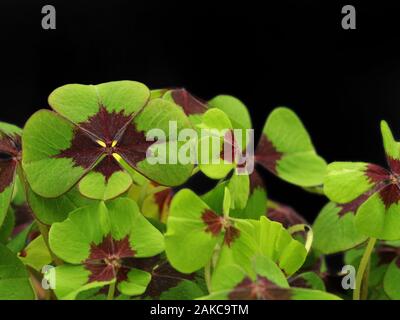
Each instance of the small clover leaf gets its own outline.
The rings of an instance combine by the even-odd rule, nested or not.
[[[169,217],[167,223],[167,232],[165,236],[166,254],[172,266],[179,271],[185,273],[190,273],[201,269],[210,260],[217,245],[226,246],[231,246],[240,236],[240,232],[231,218],[222,215],[214,211],[199,197],[195,193],[188,189],[183,189],[176,194],[173,199],[171,204]],[[223,200],[221,199],[221,206]]]

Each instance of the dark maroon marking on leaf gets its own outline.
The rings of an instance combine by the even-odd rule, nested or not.
[[[27,253],[25,249],[24,249],[19,253],[19,257],[27,258],[25,257],[27,257]]]
[[[262,178],[258,172],[257,171],[253,171],[253,172],[250,176],[250,192],[253,193],[255,189],[259,188],[265,190],[266,188],[265,184]]]
[[[0,159],[0,193],[1,193],[8,187],[13,183],[15,175],[17,164],[17,162],[13,160],[8,160]]]
[[[239,237],[240,231],[232,225],[232,223],[224,217],[218,215],[212,211],[207,209],[203,213],[201,218],[206,225],[205,231],[210,233],[214,236],[218,236],[224,229],[225,233],[224,238],[224,243],[230,247],[234,240]]]
[[[26,227],[30,226],[34,219],[34,215],[31,209],[28,204],[25,203],[21,205],[13,205],[12,203],[12,208],[14,209],[14,213],[16,221],[15,222],[15,227],[12,234],[12,237],[14,237],[19,233],[25,229]],[[33,236],[35,235],[35,232],[32,232]]]
[[[274,221],[281,223],[285,228],[298,224],[307,224],[307,221],[298,213],[291,207],[280,203],[274,202],[275,206],[273,207],[268,207],[266,216],[271,220]]]
[[[395,247],[383,244],[379,246],[378,246],[376,250],[378,257],[378,265],[385,265],[389,264],[394,260],[399,257],[400,257],[400,247]],[[400,263],[400,261],[397,261],[397,263]]]
[[[107,155],[104,159],[102,159],[98,165],[97,164],[93,171],[101,173],[105,178],[107,183],[112,174],[118,171],[123,171],[121,167],[115,158],[111,155]]]
[[[365,174],[370,181],[371,182],[376,184],[382,182],[382,181],[390,179],[390,172],[384,168],[374,164],[368,164],[366,170],[365,169]]]
[[[122,262],[124,258],[134,257],[136,252],[130,247],[129,238],[128,236],[120,240],[116,240],[112,238],[111,234],[104,237],[101,243],[97,245],[93,243],[90,246],[90,255],[83,263],[86,269],[90,271],[90,274],[88,282],[99,281],[108,281],[117,278],[117,281],[122,281],[126,279],[127,273],[122,270]]]
[[[74,135],[70,147],[66,149],[61,151],[55,158],[67,158],[72,159],[75,167],[81,167],[85,169],[88,169],[92,167],[104,152],[104,148],[99,145],[88,133],[82,130],[78,127],[74,127]]]
[[[98,139],[102,141],[106,144],[110,144],[114,141],[119,140],[120,135],[124,132],[125,128],[132,120],[132,115],[124,115],[124,111],[122,110],[118,113],[114,111],[110,112],[102,105],[99,110],[95,115],[91,116],[88,120],[84,122],[79,124],[79,127],[93,135]]]
[[[337,206],[341,208],[341,209],[338,213],[338,214],[340,218],[344,216],[348,213],[352,213],[354,216],[360,206],[371,196],[370,192],[366,192],[358,197],[352,201],[348,203],[344,204],[338,204]]]
[[[240,236],[240,230],[233,226],[234,225],[230,225],[226,227],[225,228],[224,243],[228,245],[229,248],[235,240],[236,239]]]
[[[199,99],[190,94],[187,90],[182,88],[183,89],[175,89],[171,91],[171,96],[176,104],[182,107],[186,115],[199,114],[205,113],[207,110],[207,105]]]
[[[247,277],[246,277],[229,293],[228,298],[231,300],[290,300],[291,296],[290,289],[281,288],[266,278],[261,276],[257,276],[257,279],[254,281]]]
[[[227,130],[224,136],[224,141],[222,145],[222,149],[220,154],[220,158],[223,160],[227,161],[229,163],[239,163],[240,161],[240,167],[245,167],[246,165],[246,161],[242,161],[244,156],[243,157],[242,152],[235,138],[233,130]]]
[[[222,145],[222,149],[220,153],[220,158],[225,161],[229,163],[235,163],[237,166],[237,168],[246,168],[248,164],[247,161],[246,150],[242,151],[238,143],[233,130],[227,130],[224,136],[224,141]]]
[[[392,183],[392,184],[386,186],[382,189],[379,191],[379,195],[384,204],[386,209],[388,209],[391,205],[396,203],[397,204],[400,200],[400,191],[399,186],[396,182],[396,184]]]
[[[273,173],[277,175],[277,162],[281,159],[283,154],[277,150],[273,144],[268,138],[265,134],[262,134],[255,153],[255,161]]]
[[[144,132],[137,130],[135,125],[132,123],[126,127],[125,131],[118,141],[114,151],[119,154],[126,162],[132,166],[136,166],[139,162],[145,160],[147,150],[151,145],[155,143],[154,141],[146,141],[146,137]]]
[[[391,158],[392,157],[387,156],[387,160],[389,167],[392,172],[396,174],[400,174],[400,160]]]
[[[400,201],[400,179],[398,175],[387,170],[379,166],[372,164],[368,164],[365,174],[371,182],[375,183],[375,187],[371,191],[366,193],[368,197],[369,196],[376,192],[379,192],[379,195],[384,204],[387,210],[391,205]],[[392,159],[388,157],[388,161],[391,168],[392,169],[398,170],[398,161]]]
[[[13,183],[16,171],[18,164],[21,160],[21,137],[18,135],[8,135],[0,132],[0,193]]]
[[[304,288],[308,289],[312,288],[311,284],[304,278],[300,276],[301,277],[296,277],[290,281],[290,285],[291,287]]]
[[[151,280],[145,292],[141,297],[149,297],[156,299],[164,292],[178,285],[181,281],[188,280],[194,280],[196,273],[186,274],[181,273],[173,268],[166,259],[160,255],[148,258],[126,258],[122,259],[122,266],[120,272],[126,275],[125,280],[130,270],[134,268],[145,271],[151,274]]]
[[[384,203],[387,210],[393,203],[397,203],[400,199],[400,191],[397,182],[393,176],[385,169],[373,164],[369,164],[366,173],[371,182],[372,182],[376,185],[374,187],[350,202],[345,204],[337,204],[341,209],[338,213],[339,217],[344,217],[347,213],[351,213],[355,214],[357,210],[369,197],[378,192],[381,199]]]
[[[152,196],[154,196],[155,203],[157,204],[160,215],[161,214],[164,208],[169,205],[172,199],[173,194],[173,190],[170,188],[168,188],[166,189],[156,193]],[[152,184],[156,187],[159,186],[158,184],[154,183]]]
[[[102,106],[97,114],[89,118],[86,122],[79,124],[79,127],[75,127],[73,139],[69,148],[61,151],[55,158],[69,158],[73,160],[75,166],[79,166],[85,169],[91,169],[103,154],[105,156],[94,170],[103,174],[108,182],[112,174],[123,169],[115,159],[112,154],[117,153],[127,162],[132,166],[145,159],[147,150],[154,142],[147,141],[144,133],[136,130],[136,128],[132,121],[133,117],[124,115],[122,111],[118,113],[114,112],[108,112],[106,108]],[[100,145],[98,142],[102,142],[105,146]]]
[[[214,212],[210,210],[205,210],[203,213],[201,218],[206,225],[207,226],[205,230],[206,232],[210,232],[213,236],[218,236],[222,230],[223,226],[224,219],[223,217],[218,215]]]
[[[14,158],[20,158],[17,160],[20,160],[21,152],[22,149],[21,144],[21,138],[18,134],[10,135],[5,134],[0,131],[0,154],[7,155],[8,155]]]
[[[236,144],[233,132],[232,130],[228,130],[225,134],[224,137],[224,141],[222,145],[222,149],[220,154],[220,158],[230,163],[231,163],[235,162],[236,158]]]
[[[157,298],[164,292],[172,288],[177,286],[181,282],[186,280],[190,281],[195,279],[195,273],[187,274],[181,273],[173,268],[168,261],[165,260],[161,262],[150,272],[152,276],[151,281],[148,286],[143,296],[149,296],[153,298]]]

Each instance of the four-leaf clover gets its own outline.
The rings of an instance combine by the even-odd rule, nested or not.
[[[171,102],[160,98],[150,99],[150,90],[142,83],[131,81],[118,81],[95,85],[72,84],[61,87],[52,92],[49,98],[49,104],[56,112],[41,109],[31,117],[25,127],[22,141],[24,149],[23,164],[27,179],[33,191],[43,197],[52,198],[62,195],[79,182],[79,190],[85,197],[105,200],[114,198],[128,190],[132,183],[132,178],[123,166],[130,166],[157,183],[165,185],[180,185],[191,175],[193,164],[162,164],[149,162],[148,156],[155,156],[160,149],[159,144],[168,144],[175,138],[169,128],[169,121],[176,121],[177,130],[191,126],[181,107]],[[161,129],[165,135],[165,141],[148,141],[146,134],[153,129]]]

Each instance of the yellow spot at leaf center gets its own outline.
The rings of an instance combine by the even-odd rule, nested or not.
[[[106,148],[106,143],[100,140],[95,141],[101,146],[104,148]]]
[[[112,154],[115,159],[119,162],[120,162],[121,158],[121,156],[119,154],[115,153]]]

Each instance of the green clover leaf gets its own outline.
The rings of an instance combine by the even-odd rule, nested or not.
[[[240,237],[228,247],[224,247],[221,249],[218,265],[222,266],[233,263],[239,264],[247,271],[251,270],[254,257],[259,255],[268,257],[278,265],[280,269],[284,270],[287,275],[291,275],[297,271],[303,264],[307,255],[307,251],[304,245],[300,242],[292,238],[290,234],[280,223],[272,221],[265,217],[261,217],[260,220],[240,220],[235,222],[239,231],[240,229]]]
[[[388,268],[384,277],[383,286],[384,284],[384,289],[387,295],[393,300],[400,300],[400,257],[397,257],[396,259],[392,261]]]
[[[319,290],[298,288],[290,288],[284,275],[281,271],[270,258],[263,256],[258,256],[253,258],[251,270],[245,270],[238,264],[225,265],[214,273],[211,284],[211,294],[201,298],[209,300],[223,300],[227,299],[232,300],[339,300],[337,296]]]
[[[309,135],[301,121],[293,111],[287,108],[280,107],[273,110],[269,116],[264,126],[262,135],[255,152],[255,162],[259,164],[282,179],[293,184],[303,187],[308,187],[321,185],[326,171],[326,164],[324,160],[317,155]]]
[[[199,197],[195,193],[188,189],[183,189],[176,194],[173,199],[170,208],[170,214],[167,221],[167,231],[165,238],[166,254],[172,266],[179,271],[185,273],[190,273],[198,270],[205,266],[211,258],[217,244],[223,246],[231,246],[240,236],[240,231],[237,229],[236,224],[233,220],[214,211]]]
[[[132,81],[119,81],[95,85],[70,84],[57,89],[49,96],[49,103],[55,111],[40,110],[29,119],[25,127],[22,144],[24,148],[23,165],[27,179],[34,192],[45,198],[55,198],[65,193],[79,182],[79,190],[86,197],[95,199],[106,200],[114,198],[128,190],[133,180],[121,164],[121,160],[150,179],[164,185],[179,185],[189,177],[192,171],[192,165],[172,164],[150,163],[146,152],[153,155],[162,147],[167,150],[169,145],[175,138],[169,127],[169,121],[177,121],[177,131],[190,126],[188,119],[180,108],[172,102],[158,98],[150,100],[150,92],[147,87],[140,83]],[[158,141],[156,146],[145,137],[153,129],[161,129],[165,134],[165,139]]]
[[[50,230],[49,239],[50,246],[53,252],[68,264],[55,268],[56,281],[57,285],[55,292],[60,299],[73,299],[81,292],[90,288],[101,287],[116,282],[118,290],[127,295],[138,295],[143,293],[150,280],[151,275],[135,267],[135,260],[154,256],[164,251],[164,242],[162,234],[146,220],[139,210],[135,202],[127,198],[120,198],[106,203],[102,202],[92,205],[80,208],[72,212],[65,221],[53,224]]]
[[[335,162],[328,165],[328,171],[324,183],[324,191],[330,200],[356,208],[355,225],[359,232],[363,235],[384,240],[395,240],[400,239],[400,209],[399,202],[400,198],[399,183],[400,165],[399,144],[394,139],[389,127],[386,122],[382,121],[381,128],[384,146],[389,169],[384,168],[374,164],[358,162]]]
[[[355,214],[360,204],[356,202],[351,202],[348,204],[338,204],[330,202],[324,206],[314,222],[313,227],[314,238],[313,245],[314,248],[324,254],[332,254],[350,249],[366,241],[367,237],[359,232],[355,224]]]

